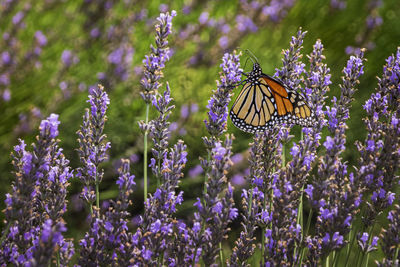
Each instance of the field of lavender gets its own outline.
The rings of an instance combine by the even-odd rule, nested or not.
[[[399,201],[400,129],[400,6],[397,0],[311,1],[300,0],[180,1],[97,0],[61,1],[4,0],[0,4],[0,146],[4,154],[0,159],[1,182],[6,186],[0,187],[0,266],[305,266],[398,266],[400,259],[400,205]],[[227,112],[242,86],[238,86],[252,66],[246,48],[256,55],[263,71],[282,80],[289,87],[303,94],[318,119],[312,128],[278,124],[263,132],[247,134],[234,127]]]

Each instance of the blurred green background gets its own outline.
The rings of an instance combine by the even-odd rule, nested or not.
[[[353,142],[365,139],[365,128],[361,119],[365,116],[362,106],[374,89],[386,58],[395,52],[400,43],[400,4],[398,0],[375,1],[353,0],[345,1],[295,0],[277,1],[183,1],[106,1],[102,0],[74,1],[45,0],[41,1],[4,1],[0,5],[0,53],[8,52],[13,62],[0,65],[0,75],[7,75],[9,82],[0,83],[0,148],[2,152],[0,159],[1,184],[0,193],[0,207],[4,208],[4,194],[10,190],[13,179],[10,152],[20,137],[29,144],[33,142],[40,120],[55,112],[61,116],[60,135],[61,145],[73,168],[78,167],[76,132],[80,126],[86,103],[88,87],[100,83],[104,84],[111,100],[105,132],[112,145],[109,162],[104,165],[105,177],[101,185],[101,197],[104,201],[117,195],[116,180],[116,169],[120,158],[129,158],[133,161],[132,171],[136,176],[137,187],[134,196],[132,213],[135,218],[142,208],[143,137],[138,127],[138,121],[144,119],[144,105],[140,95],[141,63],[154,41],[154,32],[155,19],[161,11],[177,10],[177,15],[173,20],[173,32],[169,39],[172,55],[165,69],[163,82],[169,82],[176,107],[171,117],[172,124],[171,145],[178,139],[183,139],[188,146],[187,174],[181,184],[185,201],[178,213],[179,218],[191,214],[194,201],[201,193],[203,175],[195,175],[195,168],[205,151],[201,139],[206,133],[203,121],[206,117],[206,105],[219,77],[219,65],[224,52],[231,51],[235,48],[250,49],[257,57],[265,73],[272,75],[281,65],[281,50],[288,48],[291,36],[295,35],[299,27],[308,32],[304,43],[303,60],[308,69],[307,57],[317,39],[321,39],[325,49],[326,61],[331,70],[333,84],[328,96],[339,96],[339,85],[341,72],[352,50],[362,47],[367,47],[365,69],[351,112],[345,158],[351,165],[356,164],[358,155]],[[66,218],[71,236],[81,237],[85,228],[86,211],[78,196],[81,186],[77,179],[72,179],[70,189],[70,201]],[[235,135],[234,150],[239,160],[229,175],[240,186],[247,168],[246,151],[253,136],[239,131],[229,122],[227,131]],[[46,44],[34,37],[40,30],[47,39]],[[24,13],[22,20],[16,22],[19,11]],[[155,184],[151,182],[150,193]],[[246,56],[241,58],[244,65]],[[252,19],[254,26],[247,20]],[[118,58],[118,52],[124,56]]]

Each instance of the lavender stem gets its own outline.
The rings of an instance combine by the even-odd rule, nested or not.
[[[371,228],[368,234],[369,234],[369,237],[368,244],[371,244],[372,234],[375,226],[375,222],[371,227]],[[365,266],[368,266],[369,257],[370,253],[367,253],[366,263]],[[366,252],[364,250],[361,261],[361,265],[362,265]]]
[[[349,235],[349,239],[350,239],[352,234],[353,234],[350,244],[348,246],[347,254],[345,263],[344,267],[347,267],[348,262],[352,247],[353,247],[356,236],[356,231],[353,231],[354,227],[354,224],[350,231]]]
[[[99,192],[99,181],[97,179],[97,173],[95,177],[96,183],[95,182],[96,194],[96,206],[99,207],[100,207],[99,201],[100,197]]]
[[[223,258],[224,260],[222,246],[222,242],[219,242],[219,246],[220,252],[219,250],[220,262],[220,266],[223,267],[224,267],[224,262]]]
[[[144,202],[148,201],[147,200],[147,194],[148,178],[147,171],[148,167],[147,160],[147,154],[148,146],[147,141],[148,133],[147,129],[144,134]],[[146,126],[148,124],[149,110],[149,103],[146,103],[146,113],[145,122]]]
[[[310,207],[310,211],[308,216],[307,223],[305,230],[303,233],[303,236],[307,236],[309,231],[310,226],[313,213],[313,211],[312,207]],[[305,246],[301,247],[300,254],[299,266],[302,266],[302,262],[305,254]]]

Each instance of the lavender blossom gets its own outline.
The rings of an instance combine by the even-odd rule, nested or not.
[[[273,180],[273,173],[275,168],[279,168],[280,162],[280,152],[281,146],[280,142],[281,134],[277,127],[262,134],[256,132],[251,148],[249,160],[250,166],[250,174],[246,177],[251,187],[249,190],[243,189],[242,196],[242,202],[244,214],[242,214],[243,220],[242,224],[243,228],[239,238],[236,242],[230,259],[229,266],[246,266],[246,260],[250,258],[255,252],[255,233],[259,225],[261,225],[263,232],[272,219],[272,212],[266,204],[273,199],[271,199]]]
[[[399,248],[400,240],[400,205],[395,205],[393,210],[388,213],[387,219],[389,220],[389,224],[386,229],[382,229],[381,238],[382,250],[385,256],[385,257],[382,261],[376,264],[381,267],[386,266],[395,266],[399,264],[400,260]]]
[[[314,129],[303,128],[304,138],[298,144],[294,144],[290,152],[292,159],[287,165],[286,169],[282,169],[272,176],[276,178],[272,184],[273,196],[273,203],[271,213],[280,215],[271,217],[271,227],[265,231],[265,264],[283,265],[296,263],[299,259],[299,250],[296,250],[302,240],[301,227],[298,222],[299,214],[303,212],[298,210],[301,189],[305,186],[312,164],[316,157],[316,150],[319,145],[320,134],[323,124],[323,118],[321,112],[315,114],[322,119]],[[328,89],[329,81],[329,70],[322,62],[322,45],[317,42],[310,57],[311,65],[311,70],[306,81],[306,88],[303,92],[307,98],[312,98],[312,103],[318,111],[324,103],[324,95]],[[302,56],[300,52],[305,34],[305,33],[299,30],[296,37],[293,37],[290,44],[290,48],[284,51],[283,68],[275,73],[283,80],[293,88],[299,89],[302,79],[301,75],[304,71],[304,64],[299,60]],[[288,141],[288,133],[287,130],[281,134],[283,143]]]
[[[182,196],[183,192],[175,193],[176,188],[178,187],[179,179],[183,176],[182,172],[187,160],[186,157],[187,156],[186,147],[181,140],[177,143],[168,155],[166,154],[162,162],[162,166],[160,172],[162,180],[161,184],[154,194],[148,198],[145,204],[145,211],[144,215],[141,219],[140,226],[132,237],[137,251],[142,253],[136,259],[138,263],[145,264],[153,264],[157,262],[158,258],[168,255],[173,258],[174,254],[177,258],[183,255],[177,255],[175,249],[177,249],[172,240],[176,237],[173,230],[177,220],[172,216],[176,211],[177,205],[181,204],[183,200]],[[173,260],[180,262],[179,258]]]
[[[133,191],[135,185],[134,176],[129,174],[129,160],[122,160],[122,165],[118,171],[119,175],[117,182],[119,189],[119,194],[116,201],[112,201],[110,206],[103,216],[94,214],[91,218],[91,228],[80,242],[81,248],[79,262],[80,266],[112,264],[124,266],[129,265],[132,255],[132,251],[131,234],[128,230],[128,219],[129,213],[126,209],[132,204],[129,198]],[[98,212],[97,207],[94,212]]]
[[[236,26],[239,31],[243,32],[248,30],[252,32],[256,32],[258,29],[258,28],[254,23],[250,17],[243,15],[238,15],[236,18],[237,26]]]
[[[108,159],[107,150],[111,147],[110,142],[106,142],[106,136],[103,132],[106,119],[106,111],[110,102],[107,94],[104,90],[103,86],[100,85],[89,91],[89,96],[90,110],[86,109],[85,115],[83,117],[83,123],[80,130],[77,132],[79,147],[78,152],[82,166],[77,169],[77,175],[84,185],[82,192],[82,198],[88,202],[91,207],[96,199],[95,186],[97,187],[103,177],[103,170],[99,169],[99,164]]]
[[[314,265],[318,263],[318,259],[326,257],[332,251],[340,249],[346,244],[342,238],[350,231],[350,227],[359,206],[361,197],[357,185],[354,181],[353,174],[347,175],[347,164],[343,163],[340,155],[344,151],[346,138],[345,131],[347,128],[346,122],[349,117],[349,109],[352,101],[352,97],[356,90],[356,86],[359,82],[358,79],[363,73],[363,51],[359,55],[350,57],[344,70],[343,84],[340,85],[341,91],[340,99],[333,98],[333,108],[327,107],[326,114],[328,118],[328,129],[334,137],[328,136],[324,144],[326,151],[325,155],[319,158],[320,163],[318,167],[318,177],[308,189],[307,193],[311,203],[312,207],[319,210],[316,226],[316,233],[314,237],[307,237],[307,242],[309,249],[309,253],[308,258],[309,264]]]
[[[150,165],[152,168],[153,172],[157,178],[161,178],[161,165],[168,151],[168,141],[170,133],[169,128],[170,123],[168,121],[171,111],[175,106],[170,104],[173,99],[170,97],[171,91],[168,82],[167,82],[165,91],[162,96],[158,94],[154,96],[153,101],[153,105],[156,109],[160,115],[156,119],[152,120],[149,124],[151,130],[150,130],[149,134],[153,141],[154,145],[152,149],[153,157]]]
[[[398,49],[396,54],[389,57],[386,64],[383,69],[383,73],[382,77],[378,79],[378,87],[370,99],[366,101],[364,108],[367,113],[367,117],[364,121],[368,130],[368,133],[364,143],[357,142],[357,147],[361,156],[359,162],[356,180],[363,187],[365,187],[365,194],[369,195],[367,202],[368,208],[363,220],[365,225],[372,225],[377,215],[381,213],[384,209],[392,205],[395,198],[395,187],[399,181],[398,171],[400,162],[399,146],[400,136],[400,126],[399,122],[400,116],[398,108],[398,104],[395,99],[399,98],[400,94],[398,89],[400,85],[400,49]]]
[[[369,234],[366,232],[365,232],[359,237],[358,244],[362,252],[365,253],[369,253],[375,250],[377,250],[377,243],[379,239],[378,237],[372,237],[371,243],[369,245],[370,239]]]
[[[34,241],[35,245],[32,250],[33,256],[29,263],[35,266],[46,266],[51,263],[52,255],[56,250],[58,245],[59,245],[63,242],[63,238],[62,233],[66,231],[65,225],[61,222],[55,223],[50,219],[49,219],[44,222],[42,231],[40,236]],[[62,266],[67,266],[65,262]]]
[[[231,154],[232,136],[227,135],[224,143],[219,138],[226,129],[228,112],[227,106],[230,100],[231,92],[235,86],[240,80],[241,72],[239,60],[239,55],[233,54],[225,54],[221,65],[223,72],[217,85],[218,87],[214,92],[208,104],[208,120],[205,121],[206,127],[211,137],[202,137],[208,152],[209,160],[201,160],[202,167],[205,171],[207,180],[205,186],[203,197],[203,203],[197,202],[198,213],[195,214],[196,220],[194,222],[202,226],[202,231],[195,237],[193,237],[195,244],[193,265],[197,260],[197,253],[201,253],[203,261],[207,265],[214,264],[217,256],[220,251],[219,245],[226,236],[229,229],[226,225],[238,215],[232,198],[233,189],[229,183],[227,183],[226,173],[231,164],[230,158]],[[223,193],[223,197],[219,196]]]
[[[145,59],[143,61],[145,71],[143,79],[141,80],[142,88],[141,96],[145,100],[146,104],[152,102],[153,96],[158,90],[161,85],[159,81],[163,75],[162,70],[165,66],[165,62],[169,60],[169,50],[167,38],[170,33],[171,35],[172,25],[172,18],[176,16],[176,12],[172,10],[171,15],[167,12],[168,13],[161,13],[157,19],[159,23],[155,26],[156,28],[156,47],[151,46],[152,53],[150,55],[146,55]]]
[[[302,82],[302,78],[300,77],[304,72],[304,68],[305,64],[300,61],[302,56],[300,52],[302,48],[303,40],[306,33],[301,30],[301,28],[297,31],[297,35],[292,37],[289,49],[284,50],[283,53],[284,57],[282,61],[284,66],[280,69],[277,69],[275,75],[279,77],[283,82],[286,85],[294,90],[299,90],[301,87],[300,83]]]
[[[37,144],[33,144],[33,153],[25,150],[26,144],[22,141],[14,148],[13,163],[15,170],[16,179],[13,185],[13,194],[6,194],[6,208],[5,212],[7,227],[2,233],[6,238],[1,245],[0,262],[18,265],[24,265],[33,262],[49,262],[55,254],[57,245],[61,247],[59,254],[61,260],[60,264],[64,266],[73,254],[72,243],[64,239],[61,233],[66,230],[62,217],[66,208],[66,193],[67,181],[72,175],[67,161],[62,154],[55,139],[58,135],[58,115],[52,114],[47,119],[42,121],[39,128],[40,133],[37,139]],[[48,230],[53,224],[58,226],[57,237],[49,243],[48,236],[52,235]]]
[[[64,50],[62,53],[61,58],[62,62],[66,68],[70,67],[73,63],[74,64],[78,63],[79,59],[76,55],[73,54],[71,50]]]
[[[134,50],[131,44],[123,42],[118,44],[119,46],[115,49],[108,55],[107,59],[110,64],[107,73],[106,77],[102,78],[110,84],[114,84],[118,81],[123,81],[127,80],[130,75],[130,66],[131,66],[134,53]]]
[[[206,127],[210,135],[214,137],[218,137],[222,135],[226,130],[228,113],[228,104],[230,101],[232,95],[232,91],[238,82],[240,82],[242,70],[240,67],[239,58],[241,54],[230,54],[226,53],[223,58],[223,62],[220,66],[222,67],[224,73],[221,76],[221,80],[217,84],[218,88],[213,92],[213,95],[209,101],[207,108],[209,109],[208,116],[208,120],[205,121]],[[208,148],[209,146],[207,143],[206,145]],[[205,141],[206,143],[209,141]]]

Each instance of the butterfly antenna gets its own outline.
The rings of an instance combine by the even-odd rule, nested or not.
[[[247,63],[249,59],[249,57],[248,57],[245,62],[245,64],[243,68],[243,71],[246,67]]]
[[[252,59],[253,63],[257,62],[258,62],[258,60],[256,56],[248,49],[245,50],[245,51],[249,56],[250,57],[256,61],[254,62]]]

